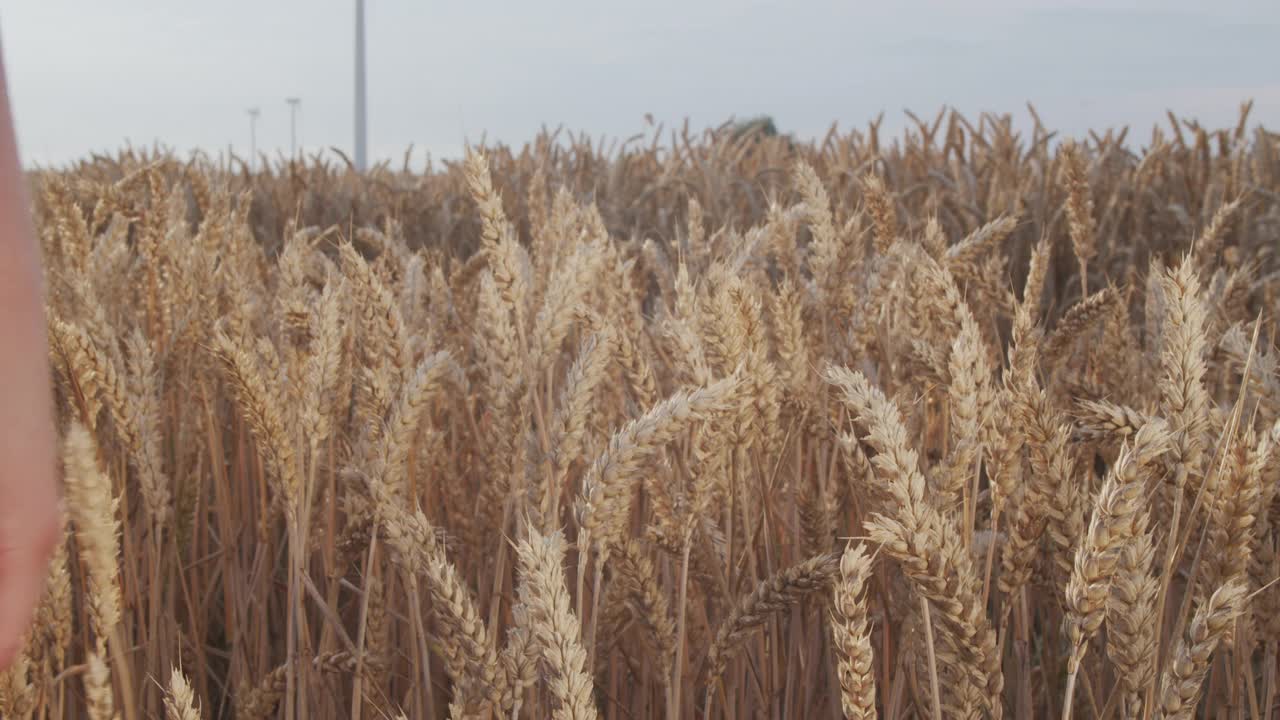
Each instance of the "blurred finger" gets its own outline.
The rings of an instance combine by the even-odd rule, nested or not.
[[[48,561],[56,544],[61,538],[61,525],[55,513],[40,513],[52,516],[46,520],[32,520],[31,525],[15,532],[10,528],[10,535],[0,547],[0,669],[8,668],[21,649],[24,636],[29,626],[36,606],[42,596],[48,572]]]

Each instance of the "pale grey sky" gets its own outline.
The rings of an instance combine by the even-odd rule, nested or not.
[[[543,123],[620,139],[643,130],[646,112],[671,126],[688,117],[696,129],[736,116],[772,114],[781,130],[812,138],[834,122],[847,129],[886,111],[886,127],[901,128],[904,107],[929,115],[945,103],[966,112],[1009,111],[1025,119],[1024,102],[1033,100],[1048,124],[1069,133],[1130,123],[1142,139],[1168,106],[1216,126],[1233,124],[1240,100],[1255,98],[1254,123],[1280,126],[1280,2],[993,0],[959,3],[925,0],[868,3],[833,0],[648,0],[638,3],[579,0],[429,2],[424,0],[367,0],[370,156],[397,158],[413,142],[419,164],[425,151],[450,157],[482,136],[516,144],[532,138]],[[353,0],[0,0],[0,33],[23,156],[28,164],[60,163],[97,151],[160,141],[178,150],[249,150],[248,107],[259,106],[258,147],[288,150],[290,95],[302,97],[299,142],[309,149],[352,146]]]

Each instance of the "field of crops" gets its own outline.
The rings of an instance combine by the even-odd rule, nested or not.
[[[130,152],[32,176],[45,258],[49,335],[63,448],[68,527],[22,661],[0,679],[0,713],[6,718],[614,718],[1273,718],[1280,686],[1280,529],[1280,381],[1276,343],[1280,224],[1280,137],[1250,123],[1246,106],[1237,127],[1210,129],[1178,116],[1149,134],[1106,132],[1070,141],[1039,125],[1019,134],[1007,116],[915,118],[894,138],[876,124],[807,142],[757,131],[657,132],[610,147],[584,137],[545,135],[525,148],[489,147],[423,171],[384,165],[362,176],[321,157],[262,169]]]

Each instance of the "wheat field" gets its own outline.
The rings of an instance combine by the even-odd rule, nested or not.
[[[34,211],[45,255],[49,346],[63,446],[67,530],[22,658],[0,680],[3,718],[611,718],[1274,718],[1278,702],[1280,499],[1280,380],[1276,344],[1280,225],[1280,136],[1249,124],[1247,104],[1236,127],[1214,130],[1175,115],[1145,138],[1117,130],[1067,140],[1040,124],[1020,133],[1007,115],[916,117],[894,138],[877,123],[807,142],[758,131],[657,131],[615,145],[549,132],[523,148],[490,146],[424,170],[382,165],[363,175],[329,159],[233,165],[132,150],[33,175]]]

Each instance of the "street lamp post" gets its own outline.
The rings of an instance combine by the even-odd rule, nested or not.
[[[251,171],[253,169],[256,156],[256,124],[260,114],[260,108],[254,107],[247,110],[250,120],[250,151],[249,166]]]
[[[354,160],[357,171],[363,172],[366,168],[367,157],[366,152],[366,120],[365,51],[364,11],[364,0],[356,0],[355,55],[355,127]]]
[[[296,131],[296,118],[300,103],[300,98],[295,97],[291,97],[285,99],[290,107],[290,119],[291,123],[290,128],[291,154],[291,158],[297,158]]]

